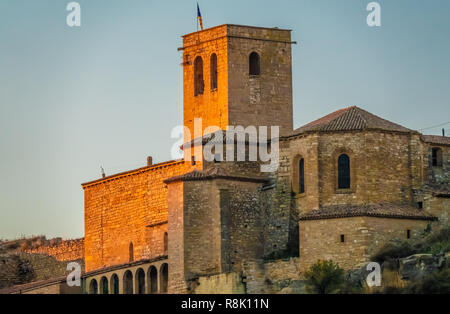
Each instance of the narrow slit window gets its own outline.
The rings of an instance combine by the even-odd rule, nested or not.
[[[130,242],[129,247],[129,261],[132,262],[134,261],[134,247],[132,242]]]
[[[253,51],[250,55],[249,60],[249,74],[255,76],[261,75],[260,74],[260,57],[258,53],[254,52]]]
[[[299,193],[305,193],[305,184],[304,167],[304,160],[302,157],[299,162]]]
[[[210,63],[210,75],[211,83],[210,81],[211,86],[211,90],[216,90],[218,87],[218,79],[217,60],[217,56],[214,52],[211,56]]]

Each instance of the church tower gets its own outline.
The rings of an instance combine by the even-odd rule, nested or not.
[[[293,131],[292,78],[291,31],[274,28],[267,28],[233,25],[226,24],[218,26],[183,36],[183,70],[184,108],[184,125],[190,129],[192,136],[194,136],[194,119],[202,118],[202,132],[209,126],[216,126],[224,130],[229,126],[280,126],[280,135],[286,135]]]

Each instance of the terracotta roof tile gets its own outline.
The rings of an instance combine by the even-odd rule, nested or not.
[[[376,116],[356,106],[346,108],[341,109],[301,127],[295,130],[291,135],[298,135],[304,133],[313,132],[349,131],[371,129],[401,132],[413,132],[413,131],[404,127]]]
[[[422,140],[427,143],[439,145],[450,145],[450,137],[442,136],[426,135],[422,135]]]
[[[437,217],[434,216],[408,205],[386,204],[374,204],[370,205],[345,205],[329,206],[301,215],[299,220],[315,220],[354,217],[364,217],[362,216],[371,217],[391,218],[406,219],[429,220],[437,220]]]
[[[200,181],[216,179],[226,179],[238,181],[243,181],[259,183],[265,183],[269,181],[269,179],[262,177],[247,177],[230,175],[226,174],[224,170],[220,168],[216,167],[215,168],[211,168],[205,171],[194,170],[194,171],[178,176],[172,177],[164,181],[166,184],[179,181],[184,181],[182,182],[191,181]]]

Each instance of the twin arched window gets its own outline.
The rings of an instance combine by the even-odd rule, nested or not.
[[[351,179],[350,170],[350,159],[348,155],[344,154],[343,154],[339,156],[338,161],[338,189],[350,189],[350,177]]]
[[[203,59],[199,56],[194,60],[194,96],[196,96],[204,94],[204,89],[203,64]],[[218,87],[218,81],[217,56],[214,52],[210,58],[210,86],[211,90],[216,90]]]
[[[256,76],[260,75],[260,57],[258,53],[254,52],[252,52],[249,57],[249,75],[253,75]]]

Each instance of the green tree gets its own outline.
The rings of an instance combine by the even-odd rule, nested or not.
[[[306,283],[308,292],[320,294],[328,294],[337,292],[339,288],[343,285],[344,281],[344,270],[340,268],[338,264],[330,260],[326,261],[320,260],[310,267],[310,268],[305,274]]]

